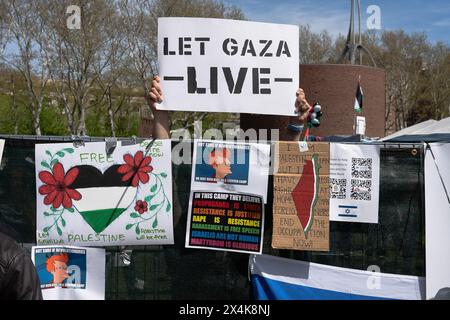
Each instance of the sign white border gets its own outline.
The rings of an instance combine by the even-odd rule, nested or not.
[[[157,108],[163,110],[246,113],[295,116],[295,93],[299,85],[299,27],[294,25],[264,23],[223,19],[199,18],[170,18],[158,18],[158,57],[159,73],[164,94],[164,100]],[[241,79],[243,86],[237,85]]]

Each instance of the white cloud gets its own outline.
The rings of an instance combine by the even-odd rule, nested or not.
[[[433,26],[442,27],[450,27],[450,18],[444,18],[446,19],[442,19],[433,23]]]

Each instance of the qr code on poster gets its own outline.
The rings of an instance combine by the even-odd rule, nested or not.
[[[372,179],[372,159],[370,158],[352,158],[352,178]]]
[[[347,180],[345,179],[340,179],[330,178],[330,189],[329,187],[330,193],[330,199],[344,199],[346,198],[346,194]]]
[[[352,179],[351,182],[351,199],[354,200],[361,200],[370,201],[371,199],[371,190],[372,184],[371,180],[364,180]]]

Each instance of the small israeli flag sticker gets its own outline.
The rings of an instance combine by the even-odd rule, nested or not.
[[[358,216],[355,211],[358,209],[358,206],[350,205],[339,205],[339,211],[342,212],[338,214],[338,216],[343,217],[355,218]]]

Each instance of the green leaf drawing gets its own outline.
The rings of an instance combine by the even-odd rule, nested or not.
[[[64,157],[65,153],[62,151],[58,151],[56,154],[60,157]]]
[[[167,176],[168,175],[164,172],[163,171],[160,175],[162,176],[160,177],[166,178]]]
[[[61,217],[61,224],[64,228],[66,225],[66,224],[65,220]]]
[[[43,214],[44,216],[48,216],[51,215],[47,212],[44,212]]]
[[[73,154],[74,153],[74,149],[72,148],[64,148],[66,149],[62,149],[65,151],[69,153],[69,154]]]
[[[140,233],[139,225],[136,225],[135,231],[138,236]]]
[[[57,232],[60,237],[62,234],[62,232],[60,228],[59,227],[58,225],[57,228]]]
[[[60,161],[57,159],[55,159],[51,161],[53,162],[50,163],[51,168],[52,167]]]
[[[158,204],[156,204],[151,206],[150,205],[149,211],[151,211],[155,210],[158,206]]]
[[[66,209],[68,210],[68,211],[72,213],[75,211],[72,207]]]
[[[158,225],[158,221],[156,217],[152,225],[152,228],[156,228]]]
[[[42,161],[41,163],[41,167],[42,166],[50,170],[52,170],[52,169],[48,164],[46,161]]]
[[[144,201],[149,202],[153,199],[154,195],[151,195],[146,197],[145,196]]]
[[[55,212],[56,210],[52,205],[50,208],[51,211]]]
[[[171,205],[169,201],[166,207],[166,212],[169,212],[171,208]]]
[[[126,225],[126,230],[128,230],[133,227],[133,224],[130,224]]]
[[[48,150],[46,150],[45,153],[51,157],[52,157],[52,153]]]
[[[152,193],[156,191],[157,187],[157,184],[156,184],[152,186],[150,190],[151,193],[152,191]]]
[[[139,216],[139,214],[135,212],[134,212],[130,214],[130,217],[133,218],[138,218]]]
[[[51,228],[49,227],[45,227],[43,230],[44,233],[49,232],[47,231]]]

